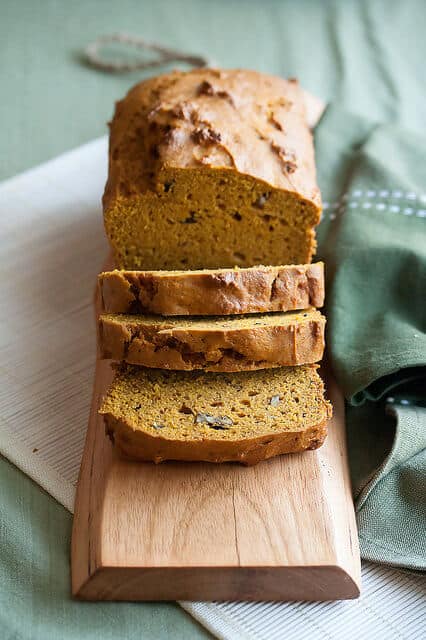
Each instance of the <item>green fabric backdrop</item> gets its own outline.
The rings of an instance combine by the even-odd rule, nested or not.
[[[425,76],[426,42],[423,32],[424,1],[394,0],[335,1],[298,0],[89,0],[1,0],[0,5],[0,66],[1,70],[0,131],[0,178],[6,178],[106,132],[105,124],[112,112],[113,104],[142,74],[136,73],[123,76],[100,74],[79,64],[80,49],[96,36],[122,30],[182,49],[209,55],[217,65],[249,67],[286,76],[298,76],[306,88],[326,99],[379,122],[395,122],[414,131],[423,131],[424,125]],[[61,638],[202,638],[208,635],[174,604],[98,605],[81,605],[68,601],[69,578],[66,572],[71,516],[5,460],[0,460],[0,628],[6,632],[6,639],[45,640]],[[39,596],[45,589],[52,594],[48,603]],[[85,619],[86,610],[92,622],[88,629]]]
[[[10,176],[106,132],[106,122],[112,114],[113,102],[140,78],[140,73],[118,76],[97,73],[79,64],[80,50],[91,40],[102,34],[125,31],[187,50],[208,54],[218,65],[248,67],[287,76],[297,75],[306,87],[318,95],[377,121],[395,121],[415,130],[424,129],[424,110],[420,109],[426,90],[424,67],[426,44],[419,18],[424,12],[422,0],[357,0],[144,0],[1,0],[0,5],[1,98],[0,103],[1,141],[0,178]]]

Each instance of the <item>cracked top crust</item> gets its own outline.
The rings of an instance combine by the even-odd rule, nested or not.
[[[315,264],[268,267],[260,266],[243,269],[230,269],[187,271],[124,271],[116,270],[100,274],[99,281],[104,310],[109,313],[126,313],[137,314],[150,313],[168,316],[181,315],[223,315],[288,311],[322,306],[324,301],[324,264],[320,262]]]
[[[188,72],[177,71],[145,80],[132,88],[124,99],[118,102],[111,126],[110,169],[104,200],[105,209],[123,190],[125,184],[132,192],[139,193],[153,188],[149,169],[156,175],[161,168],[226,167],[256,178],[276,188],[291,191],[320,207],[321,203],[316,177],[312,136],[307,126],[304,99],[298,82],[248,70],[195,69]],[[123,151],[136,157],[124,159]]]

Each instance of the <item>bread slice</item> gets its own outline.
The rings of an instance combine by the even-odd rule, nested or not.
[[[103,201],[105,229],[114,253],[117,266],[126,269],[192,269],[252,266],[256,264],[297,264],[310,262],[315,249],[315,226],[320,222],[321,200],[316,178],[312,136],[307,125],[303,92],[297,82],[252,71],[240,70],[196,69],[188,72],[177,71],[148,79],[132,88],[124,99],[117,103],[110,130],[109,171]]]
[[[292,312],[245,316],[236,316],[201,318],[170,317],[112,314],[101,314],[99,322],[99,338],[102,357],[150,367],[176,370],[237,371],[261,369],[289,365],[309,364],[319,361],[323,355],[325,319],[315,308],[300,312]]]
[[[314,365],[232,374],[220,374],[200,372],[171,372],[123,365],[119,370],[99,411],[104,417],[106,429],[118,450],[127,457],[137,460],[148,460],[158,463],[164,460],[208,461],[213,462],[237,461],[249,465],[283,453],[296,452],[320,447],[326,436],[327,422],[332,412],[330,403],[324,399],[324,385]]]
[[[99,274],[98,278],[104,310],[109,313],[148,313],[168,316],[181,315],[223,315],[288,311],[322,306],[324,302],[324,266],[321,261],[315,264],[279,266],[259,266],[241,269],[237,268],[231,269],[185,271],[130,271],[116,270]]]

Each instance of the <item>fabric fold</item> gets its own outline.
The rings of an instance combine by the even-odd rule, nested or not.
[[[426,163],[426,139],[389,125],[381,125],[331,106],[326,111],[316,131],[317,159],[320,186],[324,195],[324,214],[319,230],[319,256],[327,265],[328,350],[333,370],[348,402],[347,419],[349,440],[350,454],[362,555],[371,560],[417,569],[426,568],[426,549],[423,542],[426,525],[424,498],[426,487],[426,458],[425,454],[426,412],[421,406],[426,394],[426,196],[424,192],[424,167]],[[394,393],[399,393],[398,404],[385,403]],[[385,411],[385,406],[392,407],[393,421]]]

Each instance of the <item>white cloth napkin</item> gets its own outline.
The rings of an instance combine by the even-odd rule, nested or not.
[[[104,236],[100,204],[106,173],[107,143],[103,137],[0,185],[0,373],[0,452],[45,489],[71,512],[89,412],[95,355],[95,332],[92,304],[95,280],[107,253],[107,244]],[[216,636],[227,640],[258,639],[355,639],[371,637],[389,640],[422,638],[426,633],[426,607],[421,576],[364,563],[362,597],[358,601],[323,603],[180,603],[184,608]]]

